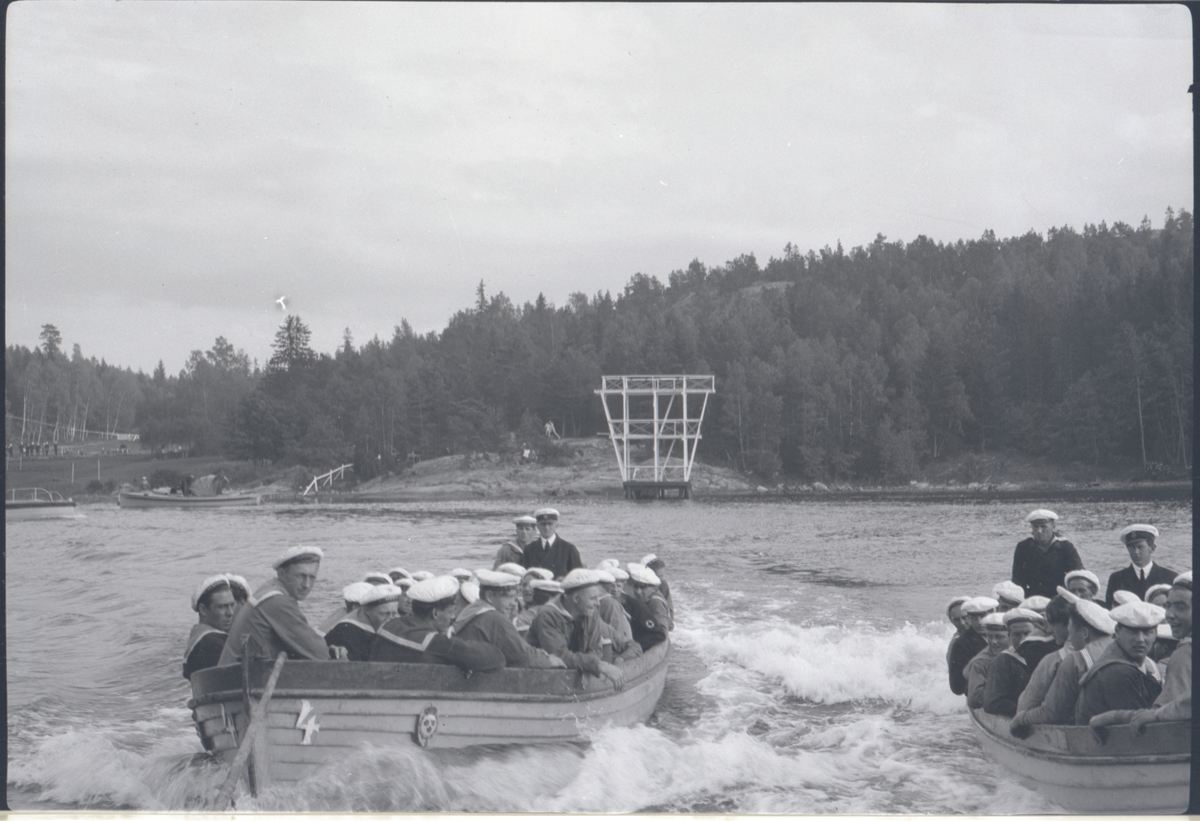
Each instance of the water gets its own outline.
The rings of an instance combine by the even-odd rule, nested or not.
[[[238,800],[239,810],[565,812],[910,813],[1041,813],[1061,810],[984,758],[973,739],[962,698],[948,692],[943,656],[952,631],[942,612],[951,594],[983,594],[1008,574],[1029,504],[841,503],[767,501],[634,503],[586,500],[560,504],[562,533],[592,566],[608,556],[632,561],[653,550],[664,559],[678,610],[670,672],[659,708],[646,726],[603,731],[587,744],[484,751],[423,751],[404,741],[337,763],[294,790]],[[371,570],[488,567],[514,516],[536,503],[462,503],[267,507],[224,511],[124,511],[108,504],[80,508],[86,518],[7,525],[8,803],[16,808],[198,809],[215,793],[224,769],[203,755],[186,707],[191,692],[180,674],[180,658],[194,615],[188,606],[194,585],[211,572],[240,572],[256,586],[270,576],[270,561],[289,544],[319,544],[327,552],[318,586],[303,608],[315,622],[337,607],[341,587]],[[1059,503],[1065,533],[1101,580],[1128,561],[1115,533],[1130,521],[1154,522],[1162,533],[1156,559],[1180,571],[1191,566],[1191,512],[1185,502]]]

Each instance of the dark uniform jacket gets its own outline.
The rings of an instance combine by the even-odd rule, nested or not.
[[[370,661],[439,664],[453,664],[467,671],[485,671],[503,668],[506,660],[500,649],[485,642],[446,637],[432,627],[428,621],[410,615],[390,620],[379,628],[371,650]]]
[[[353,613],[347,614],[334,625],[325,635],[326,644],[331,647],[340,646],[346,648],[349,661],[369,661],[371,648],[376,636],[375,628],[361,616],[361,610],[357,610]]]
[[[508,667],[550,668],[555,666],[553,658],[545,651],[531,646],[523,639],[515,626],[489,603],[479,600],[469,606],[456,618],[453,635],[463,640],[485,642],[499,648],[503,654]]]
[[[973,657],[987,646],[986,640],[973,629],[968,629],[967,633],[961,634],[956,633],[950,642],[947,654],[947,662],[949,670],[949,682],[952,693],[959,695],[965,695],[967,691],[967,680],[965,672],[966,665]]]
[[[1011,717],[1016,714],[1017,700],[1030,678],[1031,670],[1027,661],[1020,655],[1019,651],[1010,647],[999,654],[992,662],[988,670],[983,699],[983,708],[986,713]]]
[[[1016,650],[1027,663],[1028,669],[1032,672],[1037,668],[1043,658],[1057,651],[1059,647],[1052,637],[1031,636],[1024,639]]]
[[[1126,567],[1110,575],[1107,583],[1105,605],[1108,609],[1112,609],[1115,604],[1113,593],[1118,590],[1124,590],[1131,591],[1141,599],[1150,587],[1157,584],[1171,584],[1179,573],[1154,563],[1146,580],[1140,580],[1132,565]]]
[[[652,647],[667,640],[669,627],[666,623],[661,622],[649,606],[633,596],[625,595],[622,599],[622,604],[630,616],[629,621],[633,637],[644,650],[648,650]]]
[[[583,566],[577,547],[556,535],[553,544],[545,548],[540,537],[532,541],[524,547],[524,554],[520,562],[525,568],[542,567],[550,570],[558,580],[564,577],[573,569]]]
[[[242,643],[245,636],[253,636],[257,645],[257,657],[267,660],[274,660],[278,653],[286,651],[290,660],[330,660],[329,651],[324,639],[308,622],[297,602],[287,591],[279,579],[272,579],[252,594],[236,614],[219,661],[220,665],[232,664],[241,662]]]
[[[183,677],[188,680],[192,674],[198,670],[217,666],[225,644],[227,634],[209,625],[202,623],[193,625],[186,650],[183,665]]]
[[[1017,544],[1014,554],[1011,580],[1024,589],[1026,598],[1037,595],[1053,598],[1057,593],[1057,587],[1063,585],[1065,574],[1071,570],[1084,569],[1076,548],[1068,541],[1055,538],[1044,553],[1033,538],[1028,537]]]
[[[1112,710],[1136,710],[1150,708],[1162,690],[1161,677],[1154,662],[1147,658],[1139,665],[1132,661],[1114,640],[1088,671],[1080,678],[1080,693],[1075,712],[1075,724],[1084,726],[1096,715]]]

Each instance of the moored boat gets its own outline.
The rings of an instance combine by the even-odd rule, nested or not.
[[[608,681],[573,670],[510,668],[467,676],[454,665],[292,661],[284,664],[266,708],[265,731],[254,736],[252,758],[257,790],[272,784],[293,784],[361,746],[414,745],[433,748],[458,748],[479,745],[544,743],[579,740],[606,726],[631,726],[646,720],[653,712],[665,685],[669,644],[664,642],[624,666],[626,685],[618,692]],[[241,665],[200,670],[191,677],[194,698],[189,702],[204,747],[226,761],[232,761],[250,723]],[[271,665],[256,662],[249,664],[249,697],[257,702],[262,696]]]
[[[6,521],[17,521],[62,518],[70,518],[76,516],[76,505],[71,498],[64,499],[59,493],[41,488],[23,488],[6,491]]]
[[[1017,739],[1009,733],[1010,719],[970,709],[973,729],[984,754],[1015,773],[1025,784],[1066,809],[1079,812],[1124,814],[1179,813],[1186,811],[1189,801],[1191,725],[1185,721],[1146,724],[1144,733],[1136,736],[1127,724],[1111,726],[1102,744],[1087,726],[1059,725],[1035,725],[1029,738]]]
[[[212,496],[190,496],[177,493],[164,493],[156,491],[121,491],[118,496],[118,505],[124,508],[179,508],[204,509],[237,506],[253,506],[261,504],[261,496],[254,494],[229,493]]]

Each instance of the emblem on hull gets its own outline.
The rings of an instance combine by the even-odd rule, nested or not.
[[[418,744],[423,747],[427,747],[429,742],[436,733],[438,729],[438,715],[436,707],[432,704],[427,706],[417,718],[416,727],[414,734],[415,739]]]

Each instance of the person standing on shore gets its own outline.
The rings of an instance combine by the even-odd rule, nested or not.
[[[583,567],[578,549],[572,544],[557,536],[556,531],[560,513],[554,508],[543,508],[535,511],[536,524],[540,537],[525,546],[522,564],[526,568],[543,567],[553,571],[555,579],[562,579],[572,570]]]
[[[493,570],[499,569],[502,564],[513,563],[524,566],[523,563],[525,546],[537,538],[537,521],[533,516],[523,515],[512,520],[516,530],[515,538],[504,543],[497,552],[493,565]]]
[[[1025,521],[1031,525],[1032,535],[1017,544],[1014,554],[1011,581],[1023,588],[1026,597],[1037,595],[1053,598],[1059,586],[1063,586],[1066,572],[1083,568],[1083,564],[1075,547],[1071,542],[1061,539],[1054,528],[1059,515],[1048,509],[1037,509],[1028,514]]]

